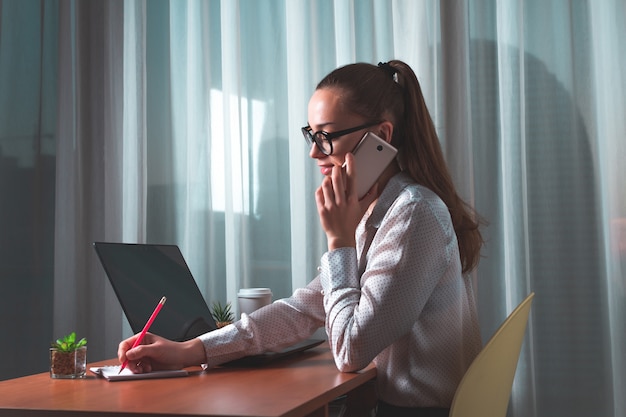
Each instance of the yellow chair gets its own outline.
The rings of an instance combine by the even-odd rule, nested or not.
[[[507,318],[498,329],[474,360],[466,372],[459,385],[454,396],[449,417],[502,417],[506,416],[508,404],[510,399],[513,382],[534,294],[532,292]]]

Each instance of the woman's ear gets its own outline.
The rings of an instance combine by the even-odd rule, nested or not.
[[[383,121],[379,126],[377,133],[382,139],[389,143],[391,143],[391,142],[393,135],[393,131],[394,127],[392,123],[388,121]]]

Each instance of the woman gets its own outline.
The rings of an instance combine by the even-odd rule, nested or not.
[[[320,220],[328,241],[328,251],[322,256],[319,276],[306,287],[295,291],[293,295],[243,317],[240,321],[187,342],[177,343],[151,335],[144,339],[146,344],[131,350],[135,335],[119,344],[119,361],[130,360],[129,366],[135,373],[164,368],[177,368],[203,363],[212,366],[244,356],[281,348],[307,338],[319,327],[325,326],[337,367],[342,371],[357,371],[373,361],[377,368],[378,415],[428,412],[446,415],[458,383],[481,346],[472,282],[466,274],[477,266],[482,239],[475,213],[457,195],[446,166],[436,133],[414,72],[402,61],[394,60],[377,66],[361,63],[341,67],[330,73],[318,85],[308,105],[308,126],[302,129],[310,148],[310,156],[316,160],[324,178],[315,195]],[[375,133],[398,149],[397,159],[389,165],[366,196],[358,201],[354,184],[357,176],[351,151],[367,131]]]

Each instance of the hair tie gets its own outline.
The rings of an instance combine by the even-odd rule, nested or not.
[[[378,67],[382,69],[396,82],[397,82],[397,70],[393,67],[387,62],[383,63],[384,62],[378,62]]]

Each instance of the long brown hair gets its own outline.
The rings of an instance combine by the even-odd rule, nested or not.
[[[436,130],[423,96],[420,85],[414,72],[407,64],[399,60],[394,60],[377,66],[365,63],[350,64],[339,68],[329,74],[317,84],[317,89],[328,88],[339,89],[344,103],[351,111],[369,120],[388,120],[394,125],[392,144],[398,148],[398,159],[401,166],[416,182],[427,187],[436,193],[448,207],[458,242],[463,273],[471,272],[479,262],[481,246],[484,242],[479,229],[481,220],[473,208],[461,199],[457,193],[445,161]]]

